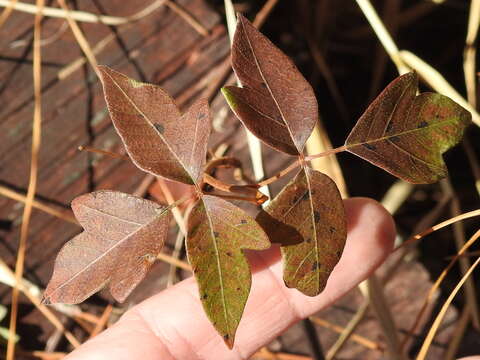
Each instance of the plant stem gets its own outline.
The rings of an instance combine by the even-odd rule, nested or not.
[[[278,173],[277,174],[258,183],[258,186],[262,187],[263,186],[270,184],[276,181],[289,173],[296,168],[300,166],[300,163],[298,159],[293,163],[291,164],[286,168],[282,170]]]
[[[97,153],[103,155],[110,156],[108,157],[116,158],[124,160],[129,160],[131,159],[127,156],[126,156],[112,152],[100,149],[98,149],[86,146],[79,146],[78,149],[80,151],[85,151],[93,153]]]
[[[296,161],[275,175],[258,183],[260,187],[270,184],[276,181],[289,173],[299,166],[300,166],[300,159],[297,159]],[[311,161],[318,158],[327,156],[342,152],[348,148],[345,146],[340,147],[336,148],[317,154],[307,156],[303,158],[303,161]]]
[[[213,177],[207,173],[204,173],[203,182],[210,185],[219,190],[231,193],[235,193],[241,195],[245,195],[249,199],[255,199],[256,204],[263,204],[269,198],[259,191],[257,185],[236,185],[225,183]]]
[[[212,196],[214,196],[230,200],[237,200],[244,201],[252,203],[256,205],[260,205],[263,204],[268,197],[264,195],[264,198],[260,199],[256,197],[247,197],[235,195],[225,194],[212,194]]]
[[[331,155],[342,152],[347,150],[347,145],[346,147],[345,145],[340,147],[328,150],[324,152],[317,154],[307,156],[303,159],[306,161],[311,161],[315,159]]]

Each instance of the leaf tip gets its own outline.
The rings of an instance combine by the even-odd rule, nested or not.
[[[97,65],[98,74],[100,75],[99,77],[102,82],[104,81],[104,76],[111,70],[108,66],[104,65]]]
[[[232,86],[221,87],[221,91],[226,100],[228,104],[232,109],[233,111],[236,107],[237,109],[237,102],[233,89],[236,89],[236,87]]]
[[[224,334],[223,337],[223,339],[225,343],[229,349],[233,349],[234,343],[234,336],[232,336],[228,334]]]

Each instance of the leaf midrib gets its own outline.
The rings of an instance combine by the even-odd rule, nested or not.
[[[108,72],[104,72],[111,80],[124,96],[132,105],[142,116],[148,123],[163,142],[171,153],[182,167],[184,170],[190,177],[193,182],[196,183],[197,179],[194,179],[192,175],[186,166],[183,162],[173,150],[170,145],[159,131],[155,127],[152,121],[148,118],[144,112],[140,110],[136,103],[127,95],[123,89]]]
[[[315,272],[317,280],[316,282],[317,292],[319,291],[319,286],[320,278],[318,270],[319,270],[319,265],[320,263],[318,251],[319,250],[315,219],[314,212],[314,210],[312,198],[312,194],[310,180],[308,172],[308,170],[305,166],[304,169],[307,185],[309,193],[309,199],[311,219],[313,226],[313,235],[315,239],[315,248],[314,246],[315,253],[315,257],[317,265]]]
[[[226,300],[223,279],[223,273],[220,262],[220,256],[216,240],[213,229],[213,222],[210,215],[207,204],[203,198],[201,200],[203,203],[205,211],[209,224],[210,233],[212,240],[214,248],[216,259],[218,273],[219,275],[220,289],[222,301],[222,305],[224,314],[226,327],[227,329],[227,333],[230,334],[230,326],[229,319],[227,311],[227,302]]]
[[[288,131],[297,151],[301,152],[301,149],[298,149],[293,133],[289,125],[277,100],[273,94],[272,90],[269,83],[265,77],[259,63],[253,47],[250,40],[246,30],[245,25],[243,20],[240,21],[242,28],[253,56],[253,58],[260,74],[260,75],[265,83],[266,87],[270,94],[277,108]]]
[[[349,150],[347,149],[354,147],[360,146],[366,144],[372,144],[378,142],[389,140],[395,137],[399,137],[410,134],[420,131],[425,131],[429,129],[441,126],[452,122],[452,123],[460,121],[459,117],[458,118],[450,119],[440,121],[421,128],[417,128],[408,130],[400,133],[388,135],[389,136],[383,136],[379,138],[351,144],[345,144],[345,149]]]
[[[167,208],[159,214],[153,217],[149,222],[144,224],[134,231],[114,244],[93,261],[86,266],[81,270],[75,274],[69,279],[65,282],[57,287],[49,296],[50,297],[68,284],[90,268],[121,244],[122,244],[140,231],[165,214],[168,210]],[[88,232],[84,230],[83,234],[88,234]],[[108,280],[105,281],[108,282]]]

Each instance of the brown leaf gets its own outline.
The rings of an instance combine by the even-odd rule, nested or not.
[[[285,284],[289,287],[297,289],[306,295],[313,296],[319,295],[326,285],[328,277],[339,260],[343,250],[347,234],[346,219],[342,200],[339,192],[334,182],[326,175],[307,167],[299,172],[295,177],[271,202],[264,211],[257,216],[257,220],[267,233],[272,241],[280,243],[282,252]]]
[[[251,274],[249,265],[241,249],[263,250],[269,248],[270,244],[268,238],[260,226],[252,218],[239,208],[226,201],[214,196],[204,195],[193,208],[188,217],[187,254],[199,287],[200,296],[205,312],[216,329],[230,348],[233,346],[235,333],[239,323],[249,294],[251,283]]]
[[[471,114],[446,96],[434,93],[423,93],[417,96],[418,78],[415,73],[407,73],[393,81],[372,103],[359,120],[348,137],[345,145],[347,150],[380,167],[403,180],[413,183],[433,183],[448,175],[447,169],[442,157],[443,153],[459,142],[465,129],[471,122]]]
[[[56,259],[54,271],[43,297],[43,303],[80,303],[109,283],[110,294],[121,303],[144,277],[160,252],[168,231],[168,225],[171,218],[168,209],[153,202],[124,193],[112,191],[98,191],[77,197],[72,203],[72,208],[77,219],[83,227],[85,231],[75,237],[63,246]]]
[[[293,62],[263,35],[243,16],[239,15],[232,48],[232,66],[243,88],[229,86],[222,89],[223,94],[234,112],[249,130],[267,144],[279,150],[292,155],[300,154],[318,118],[317,102],[312,88],[295,66]]]
[[[123,142],[133,162],[141,169],[154,175],[189,184],[197,183],[202,175],[205,162],[208,140],[211,128],[209,108],[207,99],[201,99],[194,103],[182,117],[173,99],[163,90],[155,85],[138,82],[105,66],[99,66],[106,99],[113,123]]]

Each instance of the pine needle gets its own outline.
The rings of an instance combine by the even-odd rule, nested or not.
[[[457,284],[453,291],[451,292],[434,321],[426,337],[418,355],[416,360],[423,360],[425,359],[431,344],[438,329],[451,303],[458,292],[480,262],[480,256],[468,270],[462,278]]]
[[[38,170],[38,160],[41,141],[41,123],[42,119],[41,108],[41,28],[42,13],[41,10],[44,4],[44,0],[37,0],[37,5],[39,10],[35,17],[34,28],[33,59],[33,73],[34,95],[35,101],[32,128],[32,141],[30,171],[30,177],[24,210],[15,268],[15,274],[16,282],[12,291],[11,314],[6,359],[9,360],[14,360],[15,356],[15,339],[18,311],[18,304],[19,292],[18,285],[22,278],[24,269],[25,255],[30,221],[37,184]]]

